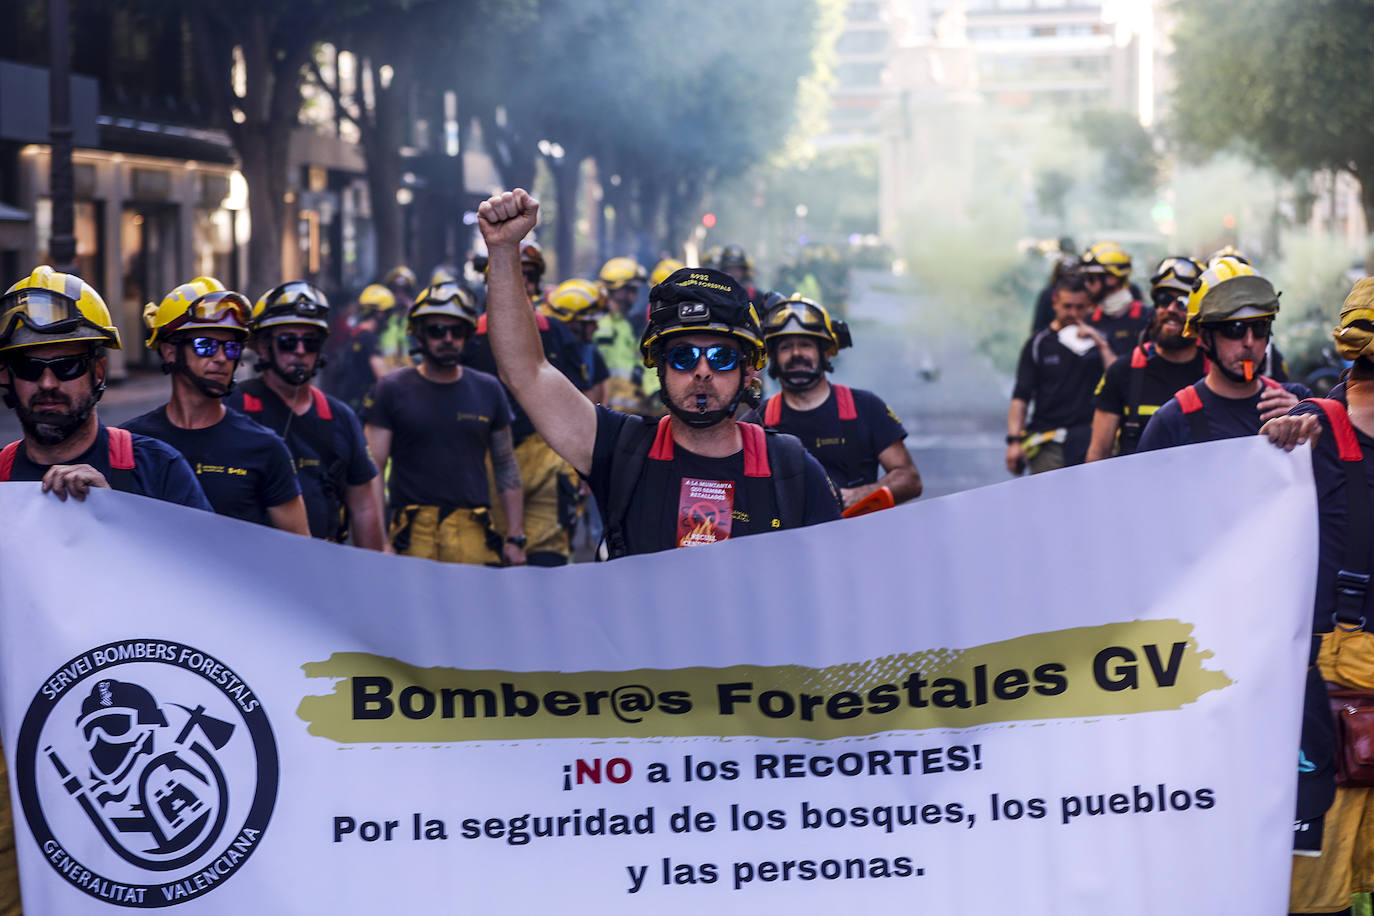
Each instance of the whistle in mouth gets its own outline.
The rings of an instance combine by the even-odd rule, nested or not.
[[[1243,360],[1243,371],[1245,379],[1248,382],[1254,380],[1254,361],[1246,359],[1248,360]]]

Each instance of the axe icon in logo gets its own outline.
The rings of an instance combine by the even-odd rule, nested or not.
[[[216,755],[230,741],[237,726],[206,714],[203,704],[192,708],[175,703],[161,709],[150,691],[138,684],[109,678],[97,681],[82,704],[76,724],[87,750],[87,761],[64,761],[50,745],[43,750],[58,774],[68,795],[79,804],[107,844],[123,859],[142,868],[158,871],[173,870],[198,858],[222,832],[229,805],[228,783]],[[83,768],[88,772],[85,778],[75,775]]]

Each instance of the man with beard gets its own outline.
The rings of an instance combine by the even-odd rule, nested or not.
[[[826,376],[838,351],[853,344],[845,322],[832,319],[821,304],[796,295],[773,305],[764,316],[762,324],[769,361],[768,375],[780,380],[783,391],[769,399],[763,411],[763,425],[767,429],[795,435],[820,462],[839,492],[846,509],[883,485],[888,488],[897,504],[921,495],[922,479],[903,441],[907,433],[891,408],[873,392],[830,383]],[[877,473],[880,465],[884,473],[880,481]]]
[[[1162,260],[1151,280],[1151,295],[1154,311],[1146,342],[1135,347],[1129,359],[1118,359],[1104,373],[1095,394],[1092,434],[1086,461],[1094,461],[1135,452],[1145,426],[1151,416],[1179,390],[1201,378],[1207,372],[1207,359],[1199,350],[1195,339],[1182,336],[1187,315],[1187,301],[1193,285],[1204,268],[1190,257],[1169,257]]]
[[[513,415],[502,384],[491,375],[461,364],[463,346],[476,329],[478,319],[470,294],[454,281],[425,288],[410,309],[408,330],[419,342],[422,358],[420,366],[395,372],[380,380],[364,408],[365,434],[375,462],[384,469],[389,458],[389,538],[396,553],[446,562],[492,565],[523,565],[526,561],[521,475],[515,456],[511,430]],[[493,526],[485,459],[489,452],[496,489],[508,524],[505,541]]]
[[[1083,256],[1079,271],[1094,306],[1086,321],[1104,336],[1117,356],[1127,356],[1140,341],[1141,335],[1151,324],[1151,310],[1139,300],[1138,294],[1129,280],[1132,264],[1130,256],[1115,242],[1104,241],[1091,246]]]
[[[1312,394],[1304,385],[1278,382],[1258,374],[1279,308],[1278,292],[1249,266],[1230,256],[1217,259],[1202,273],[1188,299],[1184,336],[1196,340],[1209,362],[1204,379],[1180,390],[1151,417],[1140,439],[1139,452],[1218,439],[1255,435],[1264,421],[1285,415],[1299,400]]]
[[[78,278],[43,266],[11,287],[0,301],[0,382],[6,404],[17,411],[25,438],[0,450],[0,480],[42,481],[42,489],[64,500],[69,496],[84,501],[91,487],[116,489],[210,511],[211,507],[186,460],[163,441],[103,426],[98,420],[96,405],[105,389],[106,367],[104,348],[121,348],[120,336],[99,293]]]
[[[594,405],[543,356],[535,320],[519,278],[518,242],[537,225],[538,202],[520,188],[490,198],[479,206],[479,222],[490,256],[488,314],[492,347],[503,377],[548,443],[587,479],[605,522],[607,554],[612,558],[678,547],[690,547],[756,533],[817,523],[840,517],[838,498],[819,463],[793,437],[766,433],[756,425],[736,422],[734,414],[766,360],[757,315],[744,289],[728,275],[708,269],[680,269],[651,291],[649,319],[639,346],[643,367],[655,369],[669,415],[656,422]]]
[[[143,318],[151,333],[146,346],[161,355],[163,372],[172,376],[172,395],[169,403],[124,424],[127,430],[165,441],[182,453],[193,468],[214,510],[220,514],[309,536],[307,514],[288,449],[280,437],[222,402],[234,385],[233,376],[249,333],[251,306],[247,299],[210,277],[199,277],[170,291],[158,306],[148,303]]]
[[[263,294],[254,305],[251,327],[261,376],[237,387],[225,401],[282,437],[293,455],[312,536],[346,544],[351,533],[356,546],[380,551],[385,548],[380,497],[372,482],[378,471],[368,454],[361,423],[349,407],[309,383],[325,361],[321,354],[329,331],[329,304],[321,290],[303,281],[287,282]]]
[[[1065,276],[1055,285],[1052,303],[1055,317],[1049,326],[1033,335],[1022,348],[1007,418],[1005,466],[1012,475],[1019,475],[1028,467],[1032,474],[1083,463],[1089,443],[1092,417],[1092,393],[1104,370],[1115,362],[1115,355],[1104,336],[1085,321],[1090,301],[1081,278]],[[1035,411],[1027,418],[1032,403]]]

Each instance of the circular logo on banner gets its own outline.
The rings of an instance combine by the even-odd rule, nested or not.
[[[168,907],[203,895],[230,878],[259,845],[275,804],[279,773],[275,739],[259,699],[231,668],[215,657],[191,647],[155,638],[110,643],[73,658],[50,675],[27,710],[15,755],[16,779],[24,815],[43,855],[62,878],[84,892],[103,901],[131,907]]]

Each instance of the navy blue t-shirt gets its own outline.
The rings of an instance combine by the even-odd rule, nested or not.
[[[1103,359],[1096,345],[1079,355],[1059,341],[1058,331],[1047,328],[1035,333],[1021,350],[1012,397],[1031,403],[1031,416],[1025,427],[1030,433],[1091,425],[1093,411],[1093,393],[1103,371]]]
[[[331,419],[324,419],[313,401],[305,414],[295,415],[285,403],[260,377],[239,385],[225,401],[228,406],[243,411],[251,418],[283,437],[295,461],[297,476],[306,507],[311,536],[335,541],[346,528],[346,492],[348,487],[367,483],[377,475],[377,469],[369,455],[361,424],[352,410],[338,399],[322,394]],[[245,396],[253,400],[253,410],[248,410]]]
[[[1289,416],[1317,415],[1323,431],[1312,451],[1312,458],[1319,513],[1319,564],[1313,610],[1313,632],[1326,632],[1332,630],[1332,615],[1335,609],[1335,585],[1337,572],[1345,566],[1346,539],[1348,516],[1347,478],[1331,426],[1321,408],[1316,404],[1305,402],[1295,406]],[[1374,495],[1374,438],[1355,427],[1355,435],[1361,450],[1363,476],[1370,493]],[[1362,615],[1369,621],[1374,622],[1374,587],[1365,593]],[[1345,387],[1343,383],[1330,390],[1329,398],[1345,404]],[[1352,572],[1374,573],[1374,554],[1363,568]]]
[[[290,453],[280,437],[236,410],[228,409],[219,423],[200,429],[183,429],[170,422],[164,406],[127,422],[123,428],[166,442],[182,454],[195,473],[211,505],[218,514],[271,526],[267,510],[290,501],[301,494]]]
[[[158,439],[136,434],[131,435],[135,467],[129,472],[127,485],[123,474],[112,471],[109,459],[109,436],[107,428],[101,424],[93,445],[84,453],[64,463],[69,465],[86,464],[100,472],[115,489],[207,511],[213,511],[197,479],[184,458],[175,449]],[[40,481],[52,466],[36,463],[28,458],[25,446],[22,441],[16,453],[10,479],[16,481]]]
[[[1140,403],[1135,406],[1139,413],[1139,428],[1132,433],[1124,419],[1118,436],[1118,454],[1124,455],[1136,452],[1143,427],[1147,420],[1180,389],[1197,381],[1206,374],[1206,358],[1200,351],[1189,361],[1180,364],[1166,359],[1152,346],[1143,369],[1132,368],[1130,357],[1118,358],[1105,372],[1096,389],[1094,401],[1095,409],[1124,418],[1130,405],[1132,382],[1136,372],[1141,372]]]
[[[393,510],[410,505],[433,505],[447,509],[487,507],[491,501],[485,462],[493,433],[511,426],[512,412],[503,386],[494,376],[466,367],[457,382],[443,383],[428,380],[415,368],[397,371],[380,380],[362,411],[363,422],[392,432],[388,484],[389,504]]]
[[[587,390],[592,384],[583,373],[580,350],[568,327],[560,321],[545,318],[546,326],[539,331],[546,359],[580,390]],[[463,347],[462,364],[498,378],[498,368],[486,333],[473,334]],[[512,432],[513,441],[518,444],[534,432],[534,426],[512,392],[505,389],[513,413]]]
[[[770,429],[796,436],[813,456],[817,458],[836,487],[851,488],[877,482],[880,468],[878,456],[884,449],[906,438],[907,432],[891,408],[877,394],[861,389],[852,389],[856,418],[850,421],[840,420],[835,386],[831,384],[831,390],[826,400],[814,409],[804,411],[794,409],[780,396],[781,413],[779,423]]]
[[[1207,441],[1256,435],[1261,425],[1258,409],[1261,392],[1246,398],[1225,398],[1211,391],[1203,380],[1193,386],[1198,392],[1203,405],[1202,409],[1211,433]],[[1165,403],[1150,419],[1141,436],[1138,451],[1147,451],[1193,443],[1191,423],[1178,400],[1174,398]],[[1283,383],[1282,387],[1302,399],[1312,396],[1310,390],[1298,383]]]
[[[647,459],[632,495],[623,530],[630,555],[670,549],[679,545],[682,533],[680,526],[683,506],[690,487],[683,480],[703,481],[708,486],[713,483],[729,484],[730,539],[780,528],[771,481],[761,478],[747,479],[768,484],[757,487],[745,484],[743,451],[721,459],[697,455],[675,443],[671,461]],[[604,520],[609,507],[616,441],[624,424],[658,422],[613,411],[598,404],[596,440],[588,482]],[[804,505],[800,514],[802,525],[811,525],[840,518],[840,499],[819,462],[809,453],[805,455]],[[766,504],[760,506],[751,501],[750,494],[766,493]],[[706,497],[701,502],[720,506],[722,500]]]

